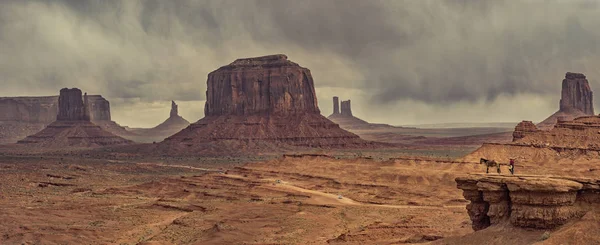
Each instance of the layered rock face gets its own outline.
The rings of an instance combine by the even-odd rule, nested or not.
[[[561,97],[559,105],[559,110],[548,118],[538,124],[538,128],[546,130],[552,128],[557,123],[557,119],[562,117],[565,120],[572,120],[578,117],[589,115],[594,115],[593,100],[593,94],[590,88],[589,83],[584,74],[567,72],[565,78],[562,82],[562,86]]]
[[[463,160],[477,162],[481,158],[492,159],[504,162],[508,162],[511,157],[518,157],[527,161],[534,162],[542,157],[555,159],[570,158],[576,158],[580,156],[592,156],[597,157],[600,153],[600,116],[586,116],[567,121],[560,120],[551,130],[536,130],[527,122],[523,122],[518,125],[513,133],[513,142],[505,144],[497,144],[487,143],[472,153],[463,158]]]
[[[87,94],[82,97],[82,91],[76,88],[71,89],[65,88],[60,90],[60,95],[58,101],[58,114],[55,121],[49,125],[43,130],[20,141],[17,143],[33,146],[49,147],[49,148],[73,146],[74,147],[83,147],[100,146],[122,144],[130,144],[132,142],[112,134],[104,130],[90,121],[89,100]]]
[[[212,116],[235,115],[235,116],[276,114],[281,115],[312,113],[320,113],[317,104],[313,81],[310,71],[287,59],[286,55],[272,55],[254,58],[239,59],[208,74],[207,100],[205,106],[205,116]]]
[[[59,109],[56,121],[72,121],[85,120],[89,121],[91,119],[85,115],[87,109],[84,105],[84,103],[81,90],[74,88],[72,89],[64,88],[60,90],[59,102]]]
[[[594,115],[593,100],[593,95],[589,85],[589,83],[584,74],[577,73],[573,73],[567,72],[565,78],[562,82],[562,88],[560,104],[560,109],[561,111],[570,109],[571,108],[579,110],[588,115]]]
[[[523,138],[527,135],[538,131],[538,129],[532,121],[522,121],[516,126],[514,131],[513,134],[513,142]]]
[[[0,98],[0,121],[12,121],[34,123],[49,123],[55,120],[58,112],[57,96],[47,96],[45,97],[4,97]]]
[[[594,179],[562,177],[506,176],[471,175],[469,176],[456,178],[457,187],[463,190],[463,196],[471,202],[467,205],[467,210],[472,222],[473,229],[477,231],[508,220],[514,226],[525,228],[549,229],[565,224],[573,219],[582,217],[595,206],[600,205],[600,180]]]
[[[239,59],[210,73],[207,82],[207,101],[205,105],[205,117],[178,133],[166,139],[162,145],[179,145],[183,148],[200,147],[199,144],[220,141],[254,142],[271,143],[281,143],[294,146],[323,147],[335,147],[360,146],[370,144],[354,134],[343,130],[336,124],[328,120],[321,115],[317,103],[313,79],[309,70],[293,62],[289,61],[285,55],[271,55],[262,57]]]

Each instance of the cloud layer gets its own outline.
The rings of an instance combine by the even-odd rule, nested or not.
[[[94,94],[101,94],[112,102],[115,119],[122,124],[136,126],[152,126],[164,120],[171,99],[192,107],[179,106],[183,116],[194,122],[202,116],[207,73],[238,58],[283,53],[313,72],[322,111],[326,116],[331,110],[330,97],[334,95],[352,99],[354,112],[365,119],[395,124],[408,124],[442,122],[540,120],[557,109],[561,81],[567,71],[581,72],[587,75],[593,90],[600,87],[600,10],[597,1],[491,1],[450,0],[446,1],[320,0],[296,1],[289,0],[143,1],[102,1],[86,0],[24,1],[11,0],[0,3],[0,80],[3,86],[0,96],[55,94],[61,87],[79,87]]]

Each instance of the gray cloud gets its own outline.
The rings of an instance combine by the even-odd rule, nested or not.
[[[382,108],[399,107],[406,113],[412,113],[407,105],[428,105],[433,113],[451,105],[461,106],[460,112],[470,105],[483,110],[500,107],[498,100],[517,98],[526,104],[529,94],[537,104],[540,97],[557,98],[564,73],[570,71],[587,73],[593,88],[600,88],[600,10],[596,1],[491,1],[449,0],[445,1],[321,0],[293,1],[282,0],[148,1],[84,0],[23,1],[12,0],[0,2],[0,79],[4,88],[1,95],[56,93],[60,88],[77,86],[91,93],[100,93],[116,103],[115,108],[140,107],[171,100],[198,102],[204,99],[206,77],[209,72],[238,58],[284,52],[294,61],[312,70],[324,115],[330,107],[328,97],[337,94],[346,94],[363,103],[353,105],[367,117],[380,117]]]

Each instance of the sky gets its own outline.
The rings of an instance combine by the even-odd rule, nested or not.
[[[365,120],[396,125],[462,122],[517,122],[523,120],[541,121],[558,109],[561,82],[566,72],[585,73],[593,90],[600,91],[600,1],[568,0],[417,0],[243,0],[170,1],[156,0],[1,0],[0,8],[0,96],[23,96],[54,95],[63,87],[77,87],[91,94],[101,94],[110,101],[113,119],[122,125],[134,127],[152,127],[164,121],[169,114],[171,100],[177,101],[181,115],[192,122],[202,118],[208,73],[239,58],[285,53],[289,59],[311,70],[321,111],[326,116],[332,112],[332,96],[339,96],[341,100],[351,99],[353,114]],[[600,107],[597,99],[594,107]]]

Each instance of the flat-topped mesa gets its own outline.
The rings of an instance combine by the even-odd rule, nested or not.
[[[522,121],[516,126],[514,131],[513,134],[513,142],[518,140],[524,138],[525,136],[538,131],[538,129],[532,121]]]
[[[334,96],[333,99],[333,114],[340,114],[339,102],[339,98],[336,96]]]
[[[179,116],[178,113],[178,105],[173,101],[172,100],[171,106],[170,117],[175,117]]]
[[[66,88],[62,88],[60,92],[58,104],[58,110],[57,121],[90,121],[89,114],[86,113],[86,109],[84,103],[81,90],[77,88],[70,89]]]
[[[348,101],[342,101],[341,104],[341,114],[343,115],[350,116],[354,116],[352,115],[351,104],[351,100],[346,100]]]
[[[274,114],[279,115],[302,114],[307,113],[316,114],[320,113],[317,102],[313,79],[309,69],[302,67],[297,64],[287,60],[287,55],[271,55],[262,57],[239,59],[208,74],[207,85],[207,100],[205,104],[205,116],[236,115],[240,116],[247,115]]]
[[[563,111],[571,109],[575,109],[579,110],[588,115],[594,115],[593,100],[593,95],[589,85],[589,83],[584,74],[575,73],[567,72],[564,79],[562,83],[562,88],[560,104],[560,110]]]

